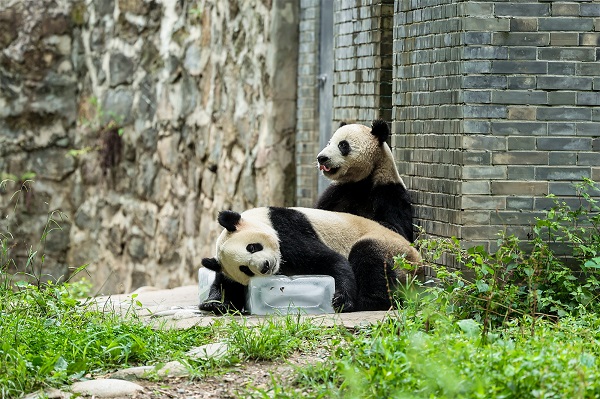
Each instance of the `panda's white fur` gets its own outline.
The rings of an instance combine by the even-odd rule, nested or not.
[[[371,128],[360,124],[347,124],[338,128],[331,138],[326,147],[318,154],[317,159],[322,159],[327,156],[328,161],[319,165],[320,169],[325,177],[340,183],[355,182],[365,179],[371,175],[375,184],[398,183],[406,187],[396,168],[391,150],[386,142],[380,143],[377,137],[371,134]],[[345,157],[340,150],[340,143],[345,141],[350,144],[350,152]]]
[[[241,213],[242,217],[237,225],[236,231],[232,232],[224,229],[217,239],[216,246],[217,259],[221,264],[223,272],[232,279],[244,285],[248,285],[250,277],[240,270],[240,266],[245,265],[256,275],[277,274],[281,263],[281,258],[278,233],[271,225],[268,214],[268,208],[254,208]],[[260,243],[264,249],[253,253],[248,252],[247,245],[255,243]]]
[[[217,277],[211,288],[208,300],[199,305],[201,309],[221,313],[226,312],[231,308],[241,310],[243,306],[244,288],[253,276],[277,274],[289,275],[308,274],[325,274],[334,277],[336,287],[333,302],[334,308],[344,311],[388,309],[391,304],[388,289],[394,284],[407,278],[406,271],[393,269],[393,256],[404,255],[407,260],[416,264],[420,261],[420,255],[405,238],[375,222],[355,215],[308,208],[289,208],[269,207],[250,209],[240,214],[232,211],[224,211],[219,214],[219,223],[225,228],[216,241],[216,257],[201,260],[204,266],[217,272]]]
[[[316,202],[315,207],[325,210],[350,213],[373,220],[393,230],[412,242],[414,238],[413,232],[412,207],[410,197],[405,185],[397,170],[391,150],[386,141],[390,135],[389,127],[385,121],[377,120],[369,127],[359,124],[343,124],[336,130],[328,144],[317,156],[317,163],[324,176],[333,181]]]

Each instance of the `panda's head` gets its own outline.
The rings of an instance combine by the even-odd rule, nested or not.
[[[387,123],[382,120],[377,120],[372,123],[372,128],[359,124],[348,124],[342,123],[331,138],[328,144],[317,156],[318,165],[324,176],[332,180],[343,183],[360,181],[371,175],[380,158],[387,156],[386,149],[388,148],[386,141],[390,133]]]
[[[216,246],[217,254],[215,258],[206,258],[202,259],[202,265],[217,272],[222,272],[230,278],[244,285],[248,284],[250,277],[275,274],[278,272],[281,262],[280,248],[277,233],[272,227],[269,221],[267,208],[257,208],[242,214],[232,211],[223,211],[219,213],[218,222],[225,228],[218,238]]]

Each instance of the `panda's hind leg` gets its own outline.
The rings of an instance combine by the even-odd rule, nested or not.
[[[356,306],[358,311],[388,310],[392,305],[393,290],[396,284],[396,274],[393,268],[393,258],[386,255],[386,251],[383,250],[376,240],[370,239],[364,239],[357,242],[352,248],[348,259],[355,275],[357,287]]]

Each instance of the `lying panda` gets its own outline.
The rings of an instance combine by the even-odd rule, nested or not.
[[[332,276],[335,281],[335,292],[332,305],[338,311],[346,312],[369,310],[385,310],[391,307],[388,289],[406,277],[405,271],[393,269],[393,256],[404,254],[408,261],[416,263],[420,261],[420,255],[405,238],[375,222],[355,215],[308,208],[263,207],[251,209],[242,213],[223,211],[219,214],[218,221],[225,229],[217,239],[215,258],[203,258],[202,265],[216,272],[217,276],[211,288],[208,299],[199,305],[201,310],[224,313],[230,310],[242,310],[245,298],[245,287],[253,276],[280,274],[284,275],[323,274]]]

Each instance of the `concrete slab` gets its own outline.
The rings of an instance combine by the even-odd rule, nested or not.
[[[146,318],[150,323],[158,328],[179,329],[185,329],[197,326],[209,326],[218,320],[236,320],[251,325],[256,325],[264,319],[273,316],[237,315],[216,316],[210,313],[204,313],[198,310],[198,286],[193,285],[164,290],[148,287],[143,287],[130,294],[123,294],[96,298],[97,305],[105,311],[115,311],[124,314],[128,312],[134,312],[141,317]],[[381,321],[387,317],[393,316],[395,312],[391,311],[379,311],[310,315],[301,315],[301,320],[310,319],[323,326],[341,325],[349,328],[353,328]]]

